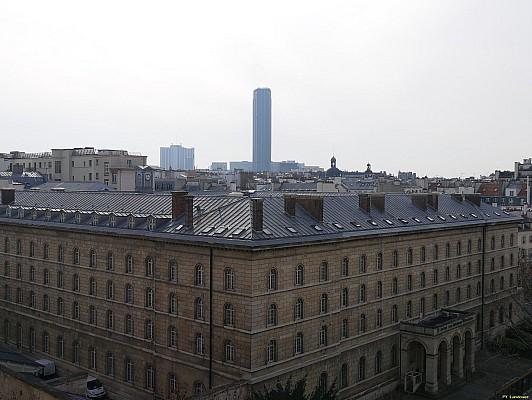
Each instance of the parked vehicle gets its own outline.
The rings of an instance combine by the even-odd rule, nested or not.
[[[36,376],[43,378],[53,375],[56,373],[56,369],[54,361],[47,359],[42,359],[34,361],[40,366],[32,373]]]
[[[86,382],[87,391],[85,396],[90,399],[103,399],[107,394],[107,393],[103,385],[99,380],[99,379],[93,376],[88,376]]]

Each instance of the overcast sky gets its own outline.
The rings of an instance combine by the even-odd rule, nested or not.
[[[439,1],[200,1],[0,1],[0,153],[15,150],[38,153],[52,148],[85,147],[124,149],[148,155],[148,164],[159,164],[159,147],[175,144],[196,148],[196,166],[207,169],[212,161],[252,160],[252,92],[257,87],[270,87],[272,92],[272,160],[291,160],[327,167],[334,151],[340,170],[363,170],[369,161],[374,171],[415,171],[419,175],[456,177],[485,175],[497,169],[513,169],[513,163],[532,156],[532,1],[443,0]]]

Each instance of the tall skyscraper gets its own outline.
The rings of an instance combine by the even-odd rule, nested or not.
[[[169,147],[160,147],[160,167],[164,169],[183,170],[194,170],[194,148],[186,148],[180,145],[172,145]]]
[[[271,171],[271,92],[269,88],[258,88],[254,90],[253,103],[253,171],[258,172]]]

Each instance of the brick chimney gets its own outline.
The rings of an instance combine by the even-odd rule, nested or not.
[[[424,211],[428,210],[427,209],[428,201],[428,196],[430,195],[424,194],[413,194],[412,193],[411,198],[412,203]]]
[[[294,217],[295,215],[295,209],[296,201],[295,196],[291,195],[284,195],[284,210],[287,215]]]
[[[1,204],[3,205],[7,205],[13,203],[15,200],[15,189],[7,188],[2,188],[1,191]]]
[[[184,191],[173,191],[172,194],[172,220],[176,220],[182,216],[185,212],[185,198],[188,194],[188,192]]]
[[[439,198],[439,194],[437,193],[429,193],[427,198],[429,206],[436,211],[438,211]]]
[[[184,196],[185,216],[185,227],[188,228],[192,228],[193,226],[193,218],[194,208],[193,204],[194,196],[188,194]]]
[[[378,209],[381,213],[385,213],[385,195],[384,193],[381,193],[377,194],[371,194],[370,196],[371,202],[370,200],[370,205],[373,206]]]
[[[371,199],[369,195],[370,194],[360,194],[358,195],[359,201],[359,208],[369,214],[371,209]]]
[[[458,193],[454,193],[450,195],[452,196],[451,197],[457,201],[460,202],[464,201],[463,200],[463,195]]]
[[[465,194],[465,199],[471,203],[479,207],[480,207],[481,200],[480,198],[480,194],[476,193],[477,194]]]
[[[296,199],[296,203],[300,206],[307,212],[315,219],[319,222],[323,222],[323,210],[324,200],[322,196],[298,196],[294,199]]]
[[[251,199],[252,203],[252,226],[253,230],[259,232],[263,230],[263,207],[264,199],[262,198],[253,198]]]

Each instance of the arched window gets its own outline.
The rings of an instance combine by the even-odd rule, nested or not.
[[[359,333],[364,333],[366,330],[366,318],[365,314],[361,314],[359,318]]]
[[[495,284],[494,279],[491,279],[490,284],[490,292],[493,293],[495,292]]]
[[[390,363],[391,367],[396,367],[398,364],[397,348],[396,345],[393,345],[390,352]]]
[[[376,297],[378,298],[382,298],[382,290],[383,288],[382,281],[378,281],[377,283],[376,290]]]
[[[93,346],[89,347],[89,368],[95,370],[96,370],[97,366],[97,355],[96,350]]]
[[[131,315],[127,314],[125,317],[125,333],[129,335],[132,335],[134,326],[133,319]]]
[[[62,298],[60,297],[58,297],[57,302],[57,314],[59,315],[63,315],[64,313],[64,302]]]
[[[513,274],[514,273],[510,274],[509,282],[509,286],[510,288],[513,287]]]
[[[420,315],[423,316],[425,315],[425,300],[426,299],[422,298],[420,300],[420,307],[419,305],[420,309]]]
[[[107,270],[111,270],[110,271],[114,270],[114,255],[112,251],[109,251],[107,255]]]
[[[63,246],[58,246],[58,262],[64,263],[64,250]]]
[[[76,301],[74,301],[73,304],[72,318],[76,320],[79,320],[80,316],[79,309],[79,303]]]
[[[471,285],[468,284],[467,286],[466,293],[466,297],[467,299],[471,299]]]
[[[107,319],[107,329],[113,329],[114,327],[114,315],[112,310],[107,310],[106,321]]]
[[[201,382],[198,381],[194,383],[194,388],[196,396],[198,394],[204,393],[206,389],[205,388],[204,384]]]
[[[224,276],[225,290],[234,290],[234,273],[232,269],[230,268],[226,268],[224,272]]]
[[[491,250],[495,250],[495,237],[493,236],[492,235],[490,243],[491,245]]]
[[[499,319],[498,317],[499,323],[499,324],[503,324],[504,322],[504,309],[502,306],[499,309],[499,314],[498,312]]]
[[[361,357],[359,361],[358,368],[358,380],[361,381],[365,379],[366,373],[366,366],[365,357]]]
[[[145,295],[145,307],[149,308],[153,308],[154,306],[154,290],[151,288],[146,288]]]
[[[198,286],[204,286],[204,272],[203,267],[201,264],[197,264],[195,268],[195,285]]]
[[[106,355],[106,374],[110,376],[114,376],[114,357],[113,353],[109,352]]]
[[[477,241],[477,251],[480,252],[482,251],[482,240],[479,238]]]
[[[128,216],[127,221],[129,230],[130,229],[134,229],[135,227],[135,219],[132,215]]]
[[[175,326],[170,326],[168,330],[168,343],[169,347],[176,348],[177,348],[177,330]]]
[[[438,308],[438,300],[436,292],[434,295],[433,293],[432,302],[432,308],[433,310],[437,310]]]
[[[510,237],[510,246],[513,247],[514,245],[514,234],[511,234]]]
[[[96,325],[97,323],[97,316],[96,309],[95,307],[91,305],[89,308],[89,323],[93,325]]]
[[[422,246],[420,250],[420,262],[422,263],[426,262],[426,250],[424,246]]]
[[[348,385],[348,366],[345,362],[344,364],[342,364],[340,371],[339,384],[340,388],[346,388]]]
[[[375,358],[375,374],[378,374],[382,372],[382,355],[381,351],[377,351]]]
[[[413,263],[413,253],[412,248],[408,248],[407,253],[407,265],[412,265]]]
[[[145,389],[153,391],[154,389],[154,383],[155,375],[154,370],[152,366],[148,364],[146,367],[146,376]]]
[[[341,272],[342,270],[342,276],[348,276],[349,274],[349,259],[346,257],[345,256],[342,260],[342,267]]]
[[[134,368],[132,360],[130,358],[126,358],[125,361],[125,378],[126,382],[128,382],[132,383],[134,380]]]
[[[445,246],[445,257],[448,258],[450,257],[450,244],[448,241]]]
[[[445,280],[446,282],[450,281],[450,271],[449,267],[446,267],[445,272]]]
[[[456,268],[456,278],[459,279],[461,278],[461,266],[459,263]]]
[[[268,289],[271,290],[277,290],[277,284],[278,286],[277,279],[277,270],[273,268],[269,270],[268,279]]]
[[[471,262],[468,262],[467,267],[467,276],[471,276],[472,274],[472,266]]]
[[[492,257],[490,261],[490,271],[494,271],[495,269],[495,261],[493,257]]]
[[[169,281],[173,282],[177,282],[177,263],[173,260],[169,262],[168,273],[168,277]]]
[[[175,393],[177,389],[177,379],[175,374],[170,372],[168,380],[169,384],[169,389],[170,393]]]
[[[318,383],[318,392],[321,393],[325,393],[327,390],[327,372],[323,371],[320,375]]]
[[[149,340],[153,340],[154,338],[154,327],[153,323],[151,319],[147,319],[145,323],[145,338]]]
[[[302,332],[298,332],[295,337],[294,346],[294,352],[296,355],[299,354],[303,353],[303,334]]]
[[[349,305],[348,288],[344,288],[342,289],[341,300],[341,305],[342,307],[346,307]]]
[[[93,249],[91,249],[89,253],[89,266],[95,268],[97,264],[97,262],[96,251]]]
[[[154,262],[152,257],[147,257],[146,260],[146,276],[149,277],[153,277],[154,273]]]
[[[10,242],[8,237],[6,237],[4,241],[4,251],[5,253],[9,253],[10,249]]]
[[[323,325],[322,325],[319,332],[319,345],[320,347],[327,346],[327,326]]]
[[[298,298],[295,303],[294,316],[295,320],[298,320],[303,318],[303,300],[302,298]]]
[[[80,250],[78,248],[74,248],[73,259],[73,264],[78,265],[80,264]]]
[[[438,260],[439,258],[439,248],[437,244],[434,244],[433,251],[433,258],[434,260]]]
[[[169,296],[169,313],[172,314],[177,315],[178,311],[178,307],[177,296],[175,293],[171,293]]]
[[[327,262],[323,261],[320,266],[319,280],[322,282],[328,280],[328,266]]]
[[[362,303],[366,302],[366,288],[364,284],[360,285],[359,299],[360,303]]]
[[[326,293],[322,293],[320,299],[320,313],[327,313],[328,311],[328,297]]]
[[[199,297],[195,299],[195,305],[194,310],[195,308],[194,317],[195,319],[202,320],[204,319],[204,315],[203,302],[202,298]]]
[[[276,340],[272,339],[268,342],[267,349],[267,361],[268,363],[277,361],[277,345]]]
[[[49,270],[45,268],[43,271],[43,284],[45,285],[49,285]]]
[[[125,261],[126,266],[126,270],[125,272],[129,274],[133,273],[133,258],[131,254],[127,254],[129,255],[126,255],[126,263]]]
[[[73,344],[73,362],[77,364],[81,363],[80,362],[80,355],[81,351],[79,342],[75,341]]]
[[[112,281],[108,281],[107,284],[107,299],[113,299],[114,297],[114,285]]]
[[[505,236],[503,235],[501,235],[501,248],[504,248],[505,246]]]
[[[299,286],[304,284],[303,283],[304,273],[304,269],[303,265],[298,265],[296,268],[295,281],[295,285]]]
[[[407,290],[410,291],[412,290],[412,275],[408,275],[407,278]]]
[[[412,302],[410,301],[408,301],[406,306],[406,310],[405,314],[406,318],[411,318],[412,316]]]
[[[504,276],[501,276],[500,279],[500,290],[504,290],[504,284],[505,284],[504,280]]]
[[[461,255],[461,243],[459,240],[457,243],[456,251],[456,255],[459,256]]]
[[[78,274],[74,274],[72,279],[72,283],[73,291],[78,292],[80,291],[80,279]]]
[[[36,306],[36,296],[34,291],[31,291],[30,294],[30,306],[31,308],[35,308]]]
[[[478,298],[481,294],[481,283],[479,282],[477,282],[476,289],[476,295]]]
[[[381,252],[379,252],[378,254],[377,252],[376,263],[376,269],[378,270],[382,270],[383,266],[383,256]]]
[[[227,326],[234,326],[234,308],[231,303],[226,303],[224,306],[224,325]]]
[[[382,310],[380,309],[378,309],[376,315],[376,324],[375,322],[376,328],[378,328],[382,327]]]
[[[391,314],[391,319],[392,323],[396,323],[398,322],[397,315],[397,305],[394,304],[392,307]]]
[[[32,240],[30,243],[30,246],[29,257],[35,257],[35,244]]]
[[[495,311],[491,310],[489,316],[489,327],[492,328],[493,328],[495,324],[495,319],[494,312]]]
[[[359,272],[362,273],[366,273],[367,268],[366,264],[366,256],[367,255],[363,254],[360,256],[359,267]]]
[[[421,288],[425,287],[426,282],[425,277],[425,272],[421,272],[420,277],[420,286]]]
[[[276,304],[270,304],[268,308],[267,317],[267,324],[270,326],[276,325],[277,323],[277,309]]]
[[[342,320],[341,331],[341,338],[346,338],[349,336],[348,327],[348,319],[344,319]]]
[[[392,280],[392,295],[397,295],[398,293],[398,283],[397,278],[394,277]]]
[[[19,239],[17,239],[16,252],[17,255],[22,255],[22,241]]]
[[[132,285],[128,284],[126,284],[125,289],[125,302],[128,304],[132,304],[133,302],[133,289]]]
[[[398,254],[397,250],[394,250],[392,254],[392,267],[397,267],[398,265]]]
[[[225,352],[225,361],[228,362],[234,362],[235,349],[233,341],[229,340],[226,340],[224,344]]]

